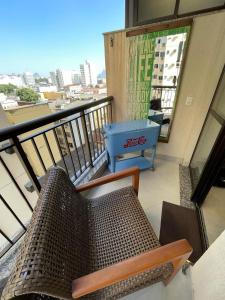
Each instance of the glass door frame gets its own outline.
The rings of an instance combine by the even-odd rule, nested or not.
[[[220,116],[213,108],[214,99],[220,86],[222,80],[225,75],[225,64],[222,71],[213,96],[212,101],[210,106],[203,126],[191,158],[190,164],[189,163],[190,174],[191,176],[191,170],[190,166],[200,139],[202,133],[209,115],[211,114],[218,122],[221,126],[221,129],[212,148],[203,170],[197,185],[192,193],[191,200],[195,204],[198,221],[200,227],[201,241],[204,251],[206,251],[209,246],[203,213],[202,212],[201,207],[206,197],[212,186],[215,179],[218,175],[220,168],[225,160],[225,119]],[[192,186],[194,186],[193,183],[192,181]]]
[[[192,194],[191,201],[195,203],[199,206],[203,203],[209,191],[212,186],[215,179],[219,173],[220,167],[225,159],[225,119],[220,116],[213,108],[213,103],[223,77],[225,74],[225,66],[224,66],[218,83],[215,91],[213,97],[209,110],[206,117],[205,122],[200,133],[198,141],[199,140],[202,133],[208,117],[211,114],[218,122],[221,126],[221,129],[217,137],[213,147],[208,158],[205,166],[203,170],[198,183],[195,189]],[[197,143],[193,152],[191,162],[198,144],[198,142]]]

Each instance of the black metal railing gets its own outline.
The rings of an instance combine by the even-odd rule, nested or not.
[[[20,230],[16,232],[7,233],[6,226],[0,226],[0,240],[6,241],[0,244],[0,258],[17,241],[26,230],[27,223],[19,211],[15,207],[20,207],[19,199],[23,201],[29,211],[31,216],[35,204],[29,198],[29,192],[36,191],[37,195],[40,192],[42,183],[49,168],[53,166],[59,166],[63,167],[74,183],[90,168],[93,167],[96,161],[103,153],[105,149],[104,139],[102,133],[102,127],[112,121],[112,107],[111,102],[114,97],[106,97],[106,98],[89,103],[78,107],[72,108],[51,114],[23,123],[4,128],[0,130],[0,169],[5,173],[0,176],[7,176],[13,185],[17,192],[17,196],[8,196],[0,191],[0,203],[14,219],[18,224]],[[20,184],[18,178],[16,178],[14,168],[18,167],[13,165],[9,166],[9,155],[15,155],[25,172],[28,179],[27,185]]]
[[[153,109],[157,110],[161,110],[165,113],[170,114],[172,114],[172,112],[174,105],[176,90],[177,86],[163,86],[155,85],[151,87],[151,96],[150,107]]]

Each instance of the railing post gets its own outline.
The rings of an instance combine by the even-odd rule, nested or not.
[[[81,113],[81,119],[82,127],[84,135],[85,146],[86,144],[88,148],[88,154],[90,159],[90,163],[91,167],[93,167],[93,163],[91,151],[89,138],[88,135],[87,125],[86,123],[85,114],[83,110]]]
[[[110,110],[110,123],[112,123],[113,119],[112,105],[111,100],[109,104]]]
[[[41,186],[34,172],[33,168],[30,163],[24,150],[23,149],[19,140],[18,137],[12,137],[13,142],[16,149],[17,154],[26,172],[34,187],[37,192],[39,193],[41,189]]]

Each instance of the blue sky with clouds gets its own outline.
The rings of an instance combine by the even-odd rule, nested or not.
[[[104,46],[102,33],[119,29],[124,28],[125,20],[125,0],[115,0],[111,1],[103,0],[93,1],[89,0],[40,0],[36,1],[30,0],[14,0],[12,1],[1,1],[0,12],[0,35],[1,39],[0,48],[0,74],[5,73],[21,73],[25,71],[37,72],[43,75],[56,68],[73,69],[77,69],[79,64],[88,59],[96,64],[98,71],[101,71],[104,67]]]

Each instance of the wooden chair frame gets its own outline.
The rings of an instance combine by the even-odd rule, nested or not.
[[[135,256],[113,265],[76,279],[72,283],[72,297],[76,299],[83,296],[123,280],[127,279],[131,276],[133,276],[148,270],[154,269],[168,263],[173,263],[174,271],[168,279],[163,282],[166,286],[173,278],[191,254],[192,252],[192,248],[187,240],[183,239]],[[140,170],[135,167],[102,177],[82,185],[76,188],[77,192],[82,192],[87,190],[125,177],[132,176],[132,182],[134,190],[138,195],[139,183],[139,176]]]
[[[77,192],[82,192],[98,186],[106,184],[126,177],[132,176],[132,184],[135,191],[138,195],[139,185],[139,179],[140,169],[136,167],[134,167],[114,173],[107,175],[91,181],[87,183],[81,185],[75,188]]]

